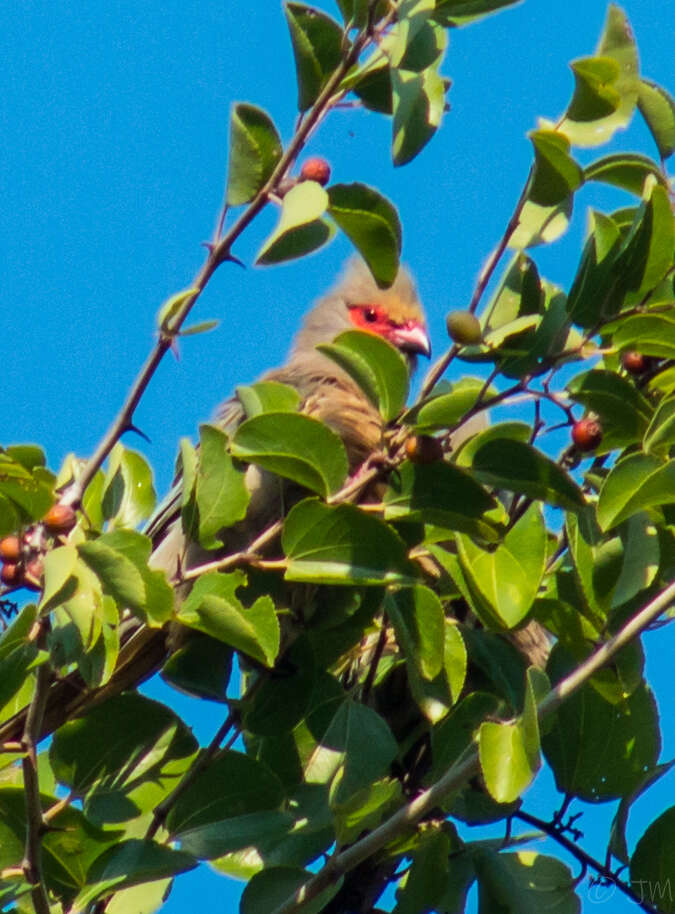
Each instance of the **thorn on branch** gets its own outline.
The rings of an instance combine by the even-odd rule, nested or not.
[[[230,252],[229,252],[221,258],[223,262],[230,262],[236,264],[246,271],[246,264],[241,260]]]
[[[127,432],[132,432],[138,435],[145,440],[148,444],[152,444],[150,437],[144,432],[130,421],[127,423],[122,431],[123,434]]]

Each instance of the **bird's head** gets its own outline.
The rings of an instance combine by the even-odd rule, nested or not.
[[[295,342],[294,354],[306,352],[320,343],[330,342],[344,330],[359,329],[382,337],[406,355],[412,371],[418,354],[430,356],[431,348],[423,310],[413,280],[405,268],[401,268],[392,286],[387,289],[379,289],[364,261],[355,259],[350,261],[343,275],[335,286],[308,314]]]

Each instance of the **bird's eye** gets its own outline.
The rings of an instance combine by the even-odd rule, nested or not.
[[[365,308],[363,312],[365,320],[368,322],[373,323],[377,321],[377,311],[373,308]]]

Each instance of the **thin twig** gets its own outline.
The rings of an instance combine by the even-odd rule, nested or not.
[[[176,802],[194,782],[198,776],[209,764],[219,749],[221,744],[234,722],[234,716],[231,711],[212,739],[209,745],[188,770],[172,792],[155,807],[151,823],[146,833],[146,839],[152,839],[164,823],[169,812]]]
[[[409,827],[414,825],[449,794],[479,772],[478,748],[473,745],[432,785],[371,832],[345,850],[329,857],[324,867],[274,910],[273,914],[293,914],[345,874],[379,850]],[[654,598],[608,641],[598,649],[544,697],[537,709],[540,720],[557,710],[559,706],[665,610],[675,598],[675,581]]]
[[[520,820],[539,829],[554,840],[586,868],[594,869],[599,875],[617,888],[648,914],[659,914],[658,910],[636,894],[633,890],[605,865],[590,855],[577,844],[562,833],[559,827],[552,823],[541,819],[521,809],[513,814],[511,818]]]
[[[364,29],[357,37],[346,55],[329,78],[310,111],[302,118],[294,135],[268,180],[244,211],[215,245],[209,245],[209,254],[191,286],[194,290],[171,320],[171,333],[160,333],[157,341],[132,386],[118,414],[79,476],[62,494],[61,504],[78,505],[86,489],[118,440],[129,427],[138,404],[166,352],[170,349],[184,322],[218,266],[231,258],[231,247],[267,203],[311,134],[334,104],[342,98],[344,92],[336,92],[343,79],[372,39]]]

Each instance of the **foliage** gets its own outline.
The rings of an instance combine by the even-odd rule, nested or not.
[[[325,426],[300,412],[296,391],[271,381],[238,390],[246,418],[234,429],[202,426],[198,450],[184,441],[180,458],[183,484],[138,531],[155,507],[151,472],[141,455],[119,444],[147,382],[217,266],[234,258],[231,246],[263,207],[280,202],[279,220],[256,260],[268,265],[304,255],[344,231],[383,288],[397,273],[402,235],[395,207],[375,189],[358,183],[327,186],[291,177],[291,168],[315,125],[347,97],[392,121],[392,161],[401,166],[421,153],[442,121],[448,84],[440,75],[448,31],[510,4],[511,0],[338,0],[342,23],[299,2],[285,4],[296,69],[300,120],[286,148],[269,114],[249,103],[232,108],[226,206],[206,262],[192,286],[162,306],[154,354],[91,462],[70,458],[55,476],[36,445],[6,447],[0,454],[0,529],[19,536],[20,558],[3,566],[6,595],[27,586],[37,595],[16,614],[0,638],[0,737],[4,749],[0,808],[1,904],[14,911],[152,911],[173,878],[207,860],[222,873],[249,878],[240,911],[370,911],[386,885],[395,884],[397,914],[463,911],[469,886],[477,882],[481,911],[580,910],[572,873],[562,860],[522,847],[509,828],[516,819],[531,822],[645,908],[633,885],[675,882],[672,806],[650,823],[631,856],[624,833],[631,803],[661,775],[659,716],[644,671],[639,634],[671,605],[675,530],[675,227],[666,161],[675,149],[675,103],[666,90],[640,76],[635,42],[622,10],[611,5],[596,55],[573,62],[575,91],[563,116],[532,131],[533,163],[516,210],[467,308],[480,319],[480,341],[453,344],[434,366],[410,408],[406,364],[387,343],[354,330],[322,349],[355,379],[386,421],[388,454],[350,478],[343,442]],[[544,823],[527,814],[521,797],[544,762],[551,768],[564,803],[621,800],[603,864],[576,850],[563,811]],[[576,275],[566,291],[540,276],[533,248],[556,240],[568,225],[576,192],[602,182],[630,193],[632,204],[609,214],[592,208]],[[223,724],[208,747],[198,747],[186,720],[135,691],[158,668],[170,685],[225,706]],[[223,545],[248,515],[247,464],[291,481],[296,503],[234,549]],[[152,565],[151,554],[163,522],[177,515],[204,559],[169,576]],[[652,133],[660,159],[621,151],[581,166],[574,151],[606,142],[638,112]],[[557,459],[545,450],[545,432],[575,423],[584,414],[600,422],[603,438],[591,454],[571,443]],[[532,402],[533,424],[502,420],[476,432],[471,420],[520,397]],[[505,822],[503,841],[460,839],[455,823]],[[78,509],[77,524],[54,529],[40,520],[55,501]],[[437,439],[437,459],[426,461],[404,443],[413,434]],[[459,359],[480,374],[451,385],[441,377]],[[507,249],[514,251],[487,302],[483,295]],[[228,688],[235,654],[243,677],[236,699]],[[544,630],[555,642],[544,670]],[[612,860],[629,868],[631,883],[612,869]],[[225,229],[230,207],[245,207]],[[332,854],[316,876],[309,866]],[[661,911],[675,910],[662,892]]]

